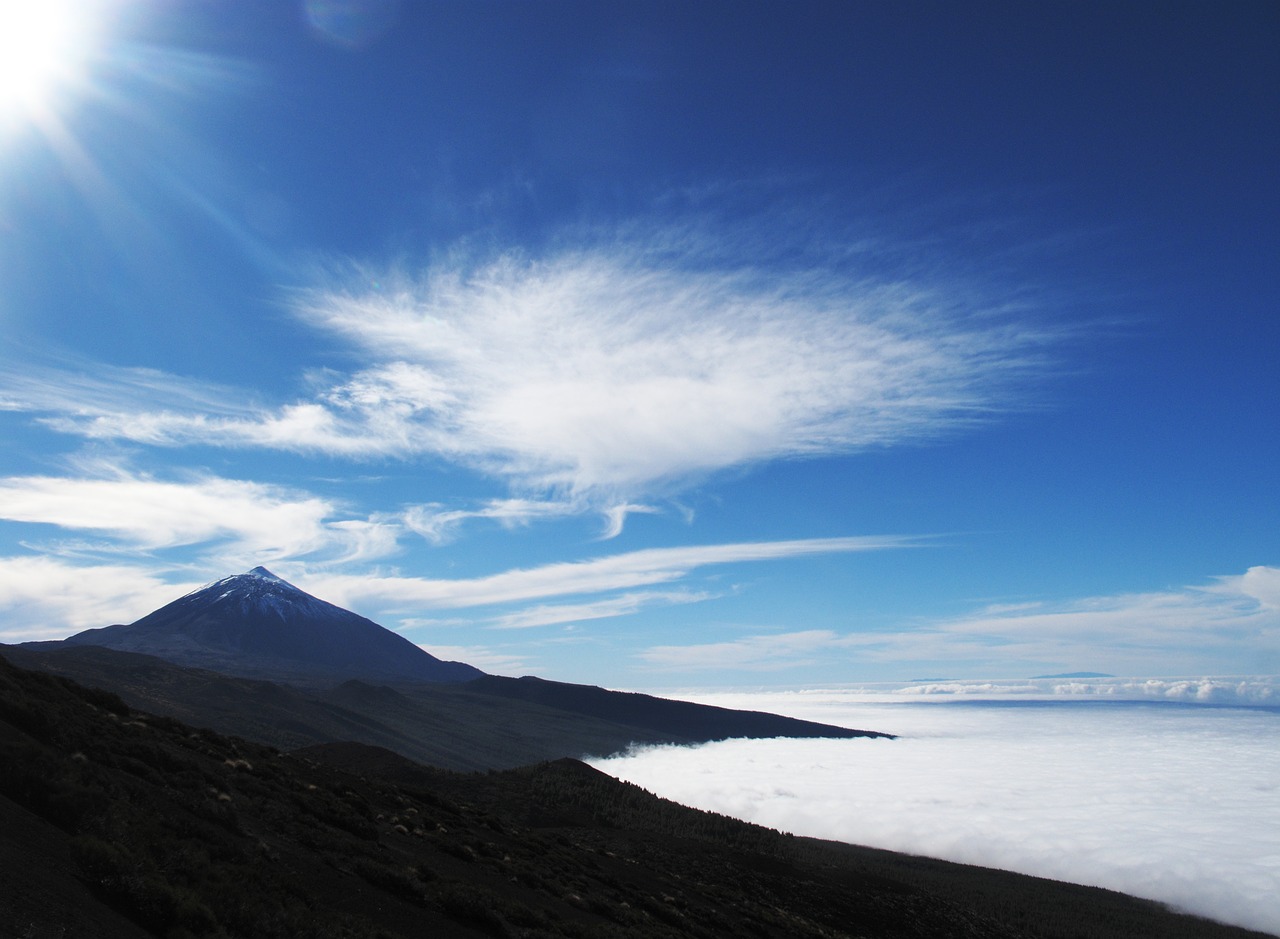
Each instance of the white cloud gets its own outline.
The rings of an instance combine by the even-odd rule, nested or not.
[[[334,519],[337,508],[330,502],[300,491],[246,481],[204,476],[181,482],[164,481],[119,470],[112,475],[96,478],[38,477],[11,477],[0,479],[0,519],[54,526],[63,530],[97,532],[119,541],[130,549],[153,550],[214,543],[221,554],[255,562],[327,552],[344,561],[383,556],[395,550],[398,528],[380,519]]]
[[[805,703],[801,695],[703,695],[705,702],[762,710],[902,735],[896,740],[736,740],[699,747],[648,748],[624,757],[592,761],[596,767],[676,801],[787,831],[1105,887],[1154,899],[1203,915],[1280,934],[1280,901],[1275,890],[1276,844],[1280,842],[1280,749],[1274,745],[1280,715],[1275,711],[1161,707],[1146,703],[1097,706],[990,707],[980,703],[862,704],[862,696],[823,692],[821,708]]]
[[[397,525],[386,519],[327,519],[332,507],[320,500],[300,499],[272,488],[209,478],[190,484],[163,483],[136,476],[109,481],[11,478],[0,482],[0,517],[45,523],[71,529],[103,531],[136,547],[157,549],[209,542],[198,566],[212,577],[270,559],[277,572],[322,598],[378,619],[398,618],[403,628],[464,624],[516,629],[628,615],[650,606],[703,602],[719,594],[691,589],[637,590],[633,588],[678,582],[704,566],[910,546],[912,539],[892,537],[854,537],[648,549],[576,562],[566,562],[466,579],[436,579],[332,572],[335,567],[386,555],[396,547]],[[61,637],[85,624],[120,618],[119,610],[140,608],[139,616],[177,597],[176,588],[156,588],[161,579],[139,568],[89,562],[78,565],[46,559],[55,578],[105,584],[128,572],[105,596],[119,600],[112,606],[74,589],[42,601],[40,589],[27,591],[19,576],[0,597],[0,608],[7,608],[12,633],[37,627],[41,637]],[[562,596],[606,594],[630,591],[571,604],[542,604],[481,620],[448,621],[416,615],[424,612],[516,603]],[[57,544],[67,556],[120,553],[117,545]],[[17,607],[43,610],[35,620],[15,614]],[[10,571],[22,571],[22,559],[10,559]],[[143,602],[133,593],[141,583]],[[292,553],[314,552],[301,560]]]
[[[693,669],[702,670],[732,669],[748,671],[772,671],[811,665],[822,655],[856,644],[856,637],[841,636],[830,630],[808,630],[778,634],[749,636],[727,641],[684,646],[674,645],[655,646],[641,652],[638,657],[652,666],[665,671]]]
[[[152,414],[157,402],[162,402],[174,413],[199,413],[226,419],[251,417],[254,410],[235,389],[148,368],[126,368],[75,359],[64,367],[25,362],[21,369],[0,368],[0,410],[60,413],[67,416],[71,428],[77,420],[108,414]],[[163,435],[157,435],[156,442],[163,441]]]
[[[631,592],[601,600],[578,604],[538,605],[498,617],[492,621],[491,627],[501,629],[521,629],[630,615],[650,606],[695,603],[715,598],[718,594],[679,590],[675,591],[647,591]]]
[[[478,668],[490,674],[517,675],[527,674],[528,670],[525,659],[519,655],[485,646],[455,646],[431,644],[419,644],[420,648],[441,660],[463,662]]]
[[[1131,675],[1158,671],[1164,674],[1260,674],[1280,670],[1280,569],[1258,566],[1243,575],[1218,577],[1208,586],[1194,586],[1166,592],[1095,597],[1060,604],[1026,603],[989,607],[970,616],[891,630],[840,633],[824,630],[740,637],[722,642],[655,646],[639,653],[640,660],[666,669],[755,670],[797,667],[834,656],[845,656],[851,668],[897,669],[922,667],[945,669],[949,673],[1062,672],[1084,669]]]
[[[782,457],[840,452],[927,436],[1004,405],[1009,380],[1029,368],[1044,335],[965,310],[942,295],[899,284],[873,284],[835,269],[763,275],[745,268],[691,270],[625,245],[562,253],[540,262],[510,257],[468,269],[437,267],[418,277],[378,277],[395,286],[376,292],[341,288],[300,294],[299,315],[362,348],[377,364],[328,392],[327,406],[362,425],[378,414],[379,436],[392,435],[410,447],[440,453],[527,486],[577,493],[639,493],[724,468]]]
[[[1210,586],[1190,586],[1170,591],[1097,597],[1006,612],[987,612],[935,625],[932,637],[962,656],[982,655],[982,647],[1002,649],[1022,661],[1046,663],[1053,670],[1073,670],[1083,661],[1091,669],[1132,675],[1151,671],[1153,663],[1161,662],[1160,672],[1183,674],[1190,672],[1266,672],[1280,666],[1280,605],[1273,605],[1280,581],[1280,569],[1256,566],[1243,575],[1216,578]],[[892,656],[896,651],[890,643],[881,654]]]
[[[580,512],[583,507],[573,502],[536,500],[511,498],[490,500],[477,509],[450,509],[438,503],[409,506],[403,512],[403,522],[407,529],[437,545],[449,542],[463,523],[472,519],[485,519],[497,521],[506,529],[527,525],[536,520],[570,516]]]
[[[1244,575],[1220,577],[1216,587],[1205,588],[1210,592],[1220,592],[1228,597],[1235,595],[1250,598],[1258,603],[1260,608],[1270,611],[1280,610],[1280,568],[1261,566],[1255,566],[1248,569]]]
[[[1234,706],[1280,706],[1280,676],[1134,677],[971,679],[868,683],[853,687],[770,692],[772,706],[764,709],[793,714],[821,722],[832,722],[831,710],[846,707],[854,700],[873,704],[915,699],[923,700],[1016,701],[1094,700],[1105,702],[1169,702]],[[758,707],[760,694],[730,692],[708,693],[690,693],[690,698],[728,707]]]
[[[213,445],[318,452],[356,458],[434,455],[503,479],[521,494],[553,493],[609,514],[606,535],[616,533],[636,497],[667,494],[712,472],[776,459],[833,454],[930,437],[1016,405],[1013,387],[1042,366],[1041,351],[1053,336],[973,305],[966,292],[866,280],[841,265],[766,272],[747,262],[645,253],[637,244],[674,244],[669,231],[631,232],[633,240],[562,251],[539,261],[507,256],[482,264],[440,263],[425,270],[374,278],[350,278],[349,284],[295,293],[294,305],[304,321],[343,338],[366,366],[348,375],[314,373],[315,393],[287,404],[255,405],[249,395],[144,370],[109,370],[98,379],[51,372],[0,376],[0,394],[10,407],[42,412],[44,423],[63,432],[160,446]]]
[[[616,537],[622,533],[628,514],[659,514],[660,510],[652,506],[633,503],[625,503],[609,506],[604,512],[606,524],[601,536],[605,541]]]
[[[473,519],[485,519],[499,522],[503,527],[509,529],[528,525],[534,521],[579,515],[589,508],[583,500],[561,500],[553,501],[518,498],[492,499],[476,509],[452,509],[438,503],[410,506],[404,512],[404,524],[407,529],[438,545],[452,541],[462,524]],[[657,514],[661,511],[655,507],[633,503],[620,503],[599,508],[605,522],[600,539],[609,540],[621,534],[628,515],[634,513]]]
[[[133,621],[199,587],[200,583],[175,584],[164,581],[157,574],[135,566],[101,564],[89,566],[74,565],[49,557],[0,557],[0,608],[4,611],[0,642],[18,642],[41,639],[61,639],[74,631]]]
[[[556,596],[599,593],[674,582],[686,577],[692,570],[709,565],[775,560],[819,554],[890,549],[911,546],[912,539],[892,536],[867,536],[647,549],[576,562],[562,562],[468,579],[436,579],[390,576],[327,575],[309,580],[317,593],[341,605],[394,611],[470,607],[533,600]]]

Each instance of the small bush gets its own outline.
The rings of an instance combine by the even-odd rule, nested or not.
[[[418,902],[423,898],[423,889],[411,871],[391,867],[371,860],[360,858],[353,863],[354,872],[372,886],[402,899]]]
[[[450,884],[441,891],[439,898],[440,905],[445,914],[457,921],[466,924],[498,939],[508,939],[512,933],[507,923],[495,908],[495,897],[488,893],[463,884]]]

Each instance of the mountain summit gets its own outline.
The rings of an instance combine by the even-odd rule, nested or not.
[[[463,682],[484,675],[480,670],[462,663],[441,661],[399,635],[359,615],[312,596],[259,566],[248,572],[225,578],[186,595],[130,624],[86,630],[65,640],[67,645],[90,645],[156,656],[181,665],[205,668],[232,675],[303,682],[353,678],[439,682]]]

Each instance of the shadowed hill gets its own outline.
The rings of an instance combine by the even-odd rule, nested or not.
[[[882,733],[844,728],[761,712],[736,710],[640,694],[611,691],[598,687],[551,681],[530,676],[519,678],[487,675],[464,684],[465,690],[521,701],[627,724],[662,734],[673,734],[690,740],[707,741],[737,737],[754,738],[784,737],[795,738],[825,737],[830,738],[891,737]]]
[[[297,687],[179,666],[154,657],[85,645],[29,644],[0,647],[16,665],[48,671],[117,693],[132,706],[283,748],[293,748],[315,743],[352,740],[385,747],[421,763],[458,770],[503,769],[556,758],[611,754],[639,744],[696,743],[736,736],[855,736],[876,734],[780,717],[531,679],[483,679],[479,682],[382,685],[353,679],[330,688]]]
[[[0,936],[129,939],[152,936],[222,939],[396,939],[430,935],[540,939],[657,939],[776,936],[798,939],[1089,939],[1244,939],[1261,935],[1175,914],[1155,905],[1105,891],[802,839],[676,805],[570,760],[498,773],[466,775],[417,767],[387,750],[337,743],[291,754],[132,710],[116,696],[43,673],[24,672],[0,661]]]
[[[329,689],[307,689],[178,666],[154,657],[91,646],[42,648],[0,645],[0,651],[18,665],[59,675],[116,693],[131,706],[284,749],[326,742],[355,740],[383,747],[425,764],[459,770],[507,768],[559,757],[612,753],[634,744],[691,742],[680,738],[528,703],[461,692],[456,685],[421,685],[401,690],[354,680]]]

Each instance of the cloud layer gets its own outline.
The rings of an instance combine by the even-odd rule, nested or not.
[[[1280,828],[1280,751],[1274,746],[1280,711],[1168,708],[1151,705],[993,707],[978,705],[859,705],[856,694],[837,701],[825,694],[825,706],[788,708],[780,696],[704,699],[901,734],[898,740],[810,741],[729,741],[697,748],[653,748],[620,758],[592,761],[596,767],[677,801],[779,829],[1122,890],[1225,921],[1280,934],[1280,905],[1274,889]]]

